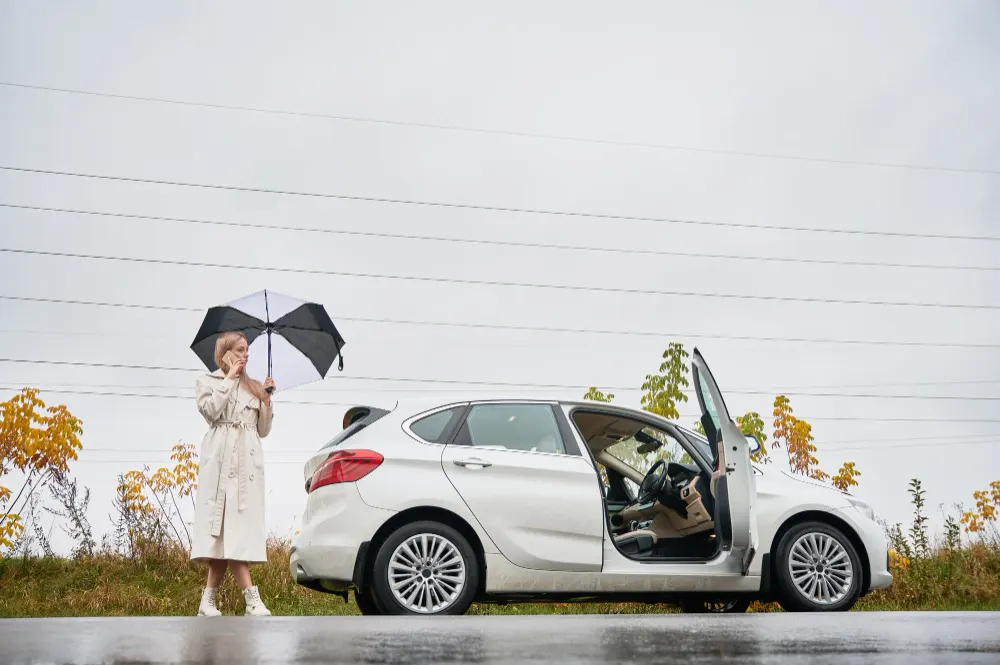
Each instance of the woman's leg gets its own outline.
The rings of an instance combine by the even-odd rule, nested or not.
[[[229,564],[236,582],[241,589],[246,589],[252,586],[252,583],[248,563],[241,561],[231,561]]]
[[[221,612],[218,608],[216,603],[217,595],[217,589],[223,581],[227,567],[227,560],[214,559],[209,561],[209,569],[206,583],[206,587],[203,591],[198,613],[199,616],[220,616]]]
[[[213,589],[219,587],[223,581],[226,573],[229,562],[224,559],[215,559],[210,561],[207,582],[206,586]],[[234,568],[234,575],[237,573]]]
[[[230,565],[237,583],[242,588],[244,597],[246,604],[246,614],[257,616],[269,616],[271,613],[263,602],[260,596],[259,591],[252,583],[248,563],[244,561],[231,561]]]

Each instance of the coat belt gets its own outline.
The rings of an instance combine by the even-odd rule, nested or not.
[[[247,423],[230,420],[218,420],[211,427],[233,429],[238,433],[235,440],[237,453],[238,509],[241,513],[246,508],[247,486],[246,442],[244,432],[257,430],[256,423]],[[225,503],[226,483],[225,475],[231,467],[233,443],[227,436],[223,452],[219,472],[215,502],[215,509],[212,522],[212,536],[217,537],[221,534]]]

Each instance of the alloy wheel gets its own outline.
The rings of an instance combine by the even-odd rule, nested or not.
[[[397,602],[412,612],[423,614],[439,613],[449,608],[459,597],[465,587],[467,574],[464,558],[456,545],[438,534],[422,533],[406,539],[395,549],[389,560],[388,575],[390,589]]]
[[[850,593],[854,575],[854,571],[850,555],[844,546],[835,538],[829,534],[817,532],[809,532],[800,536],[791,546],[788,558],[788,571],[795,587],[800,594],[810,601],[820,605],[831,605],[840,601]]]

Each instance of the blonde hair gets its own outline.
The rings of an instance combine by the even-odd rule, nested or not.
[[[221,334],[217,339],[215,347],[214,358],[217,366],[227,375],[230,367],[225,360],[225,354],[234,348],[238,340],[242,339],[247,342],[246,337],[243,333],[231,331]],[[240,385],[251,394],[261,400],[265,400],[265,392],[262,383],[250,377],[244,370],[240,377]]]

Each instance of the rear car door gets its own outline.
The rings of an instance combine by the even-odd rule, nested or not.
[[[692,369],[696,393],[702,413],[701,421],[709,441],[714,447],[718,457],[716,474],[713,478],[716,517],[724,551],[730,551],[732,556],[740,557],[742,574],[746,575],[758,547],[756,515],[756,494],[755,479],[750,457],[750,447],[748,439],[731,418],[717,384],[700,352],[695,348],[692,357]]]
[[[558,571],[601,571],[605,522],[602,499],[594,466],[581,453],[562,413],[549,403],[527,402],[485,402],[472,404],[453,442],[443,449],[442,463],[445,474],[503,555],[513,564],[526,569]]]

